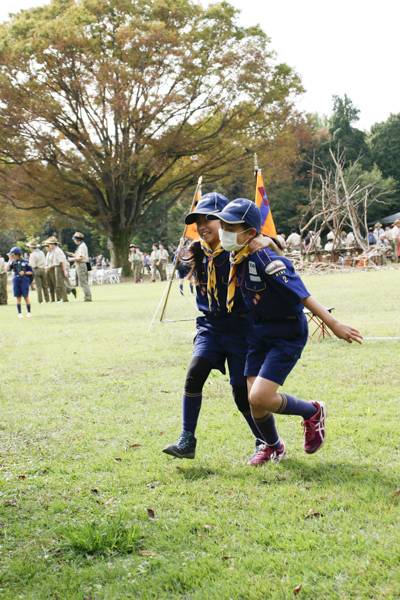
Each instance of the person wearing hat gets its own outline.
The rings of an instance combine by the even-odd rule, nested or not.
[[[228,363],[233,398],[254,436],[256,453],[263,440],[256,439],[260,436],[251,416],[244,373],[245,360],[247,352],[247,336],[249,329],[247,318],[247,310],[239,289],[236,298],[235,308],[229,316],[226,307],[227,281],[229,270],[229,253],[222,248],[219,237],[220,227],[219,221],[207,220],[206,214],[220,212],[228,203],[227,198],[221,194],[214,192],[203,195],[194,211],[187,215],[185,219],[186,226],[195,223],[200,239],[195,241],[190,245],[186,262],[190,267],[190,274],[196,273],[196,299],[198,310],[204,314],[196,322],[197,333],[194,343],[193,355],[187,373],[183,391],[182,404],[183,421],[181,434],[176,442],[168,445],[163,449],[164,453],[179,458],[194,459],[197,442],[195,434],[202,402],[202,389],[212,369],[216,369],[225,374],[225,364]],[[270,239],[265,237],[261,245],[271,244]]]
[[[51,302],[55,302],[56,297],[58,302],[61,298],[59,295],[59,291],[57,291],[55,272],[55,266],[53,265],[54,249],[51,249],[49,244],[47,240],[41,243],[46,251],[45,266],[46,278],[48,285],[49,293],[50,291]]]
[[[375,225],[374,234],[376,241],[379,239],[384,232],[383,227],[382,229],[382,224],[378,221]]]
[[[3,258],[0,252],[0,305],[7,305],[8,301],[7,282],[7,264]]]
[[[67,252],[69,256],[68,261],[75,262],[75,266],[78,277],[79,284],[84,293],[84,302],[91,302],[92,298],[90,288],[88,284],[88,275],[89,255],[87,246],[84,241],[83,233],[77,232],[73,236],[73,240],[77,247],[75,254]]]
[[[383,266],[387,264],[387,253],[390,247],[390,245],[387,239],[386,238],[386,234],[385,232],[380,235],[380,236],[377,241],[376,246],[380,248],[381,248],[382,252],[381,257],[381,263]]]
[[[151,260],[152,270],[152,277],[151,282],[155,282],[156,278],[157,270],[159,273],[161,281],[163,281],[163,276],[162,269],[160,263],[160,254],[158,244],[154,243],[152,246]]]
[[[167,278],[167,272],[168,260],[169,256],[168,252],[164,247],[162,243],[160,242],[158,246],[159,250],[159,260],[158,260],[161,271],[161,277],[162,281],[166,280]]]
[[[29,260],[29,264],[33,270],[35,280],[38,299],[39,304],[44,303],[43,298],[43,294],[45,299],[46,303],[50,302],[46,273],[45,269],[46,263],[46,257],[42,250],[39,249],[39,245],[34,239],[27,244],[31,251],[31,254]]]
[[[32,317],[29,296],[29,290],[30,282],[29,275],[33,275],[32,269],[29,265],[27,260],[22,255],[21,249],[18,247],[13,247],[10,251],[9,255],[10,259],[7,265],[7,270],[13,271],[13,293],[16,298],[17,303],[18,317],[23,318],[21,310],[21,298],[24,297],[27,309],[27,317]]]
[[[349,342],[356,341],[361,343],[363,337],[357,330],[339,322],[311,296],[289,260],[276,254],[272,249],[266,248],[251,255],[249,243],[261,233],[261,212],[254,202],[240,197],[232,202],[216,215],[208,215],[208,218],[219,218],[221,222],[221,246],[231,252],[227,297],[227,309],[230,315],[234,312],[239,288],[248,311],[252,328],[249,334],[249,344],[245,370],[249,391],[249,399],[254,423],[265,443],[258,454],[249,460],[249,465],[258,466],[268,462],[278,462],[286,457],[285,444],[278,434],[273,413],[302,416],[305,435],[305,450],[309,455],[315,452],[323,445],[326,435],[325,419],[327,414],[326,403],[319,401],[307,402],[286,393],[277,392],[299,359],[308,338],[308,327],[303,308],[307,308],[329,326],[338,337]]]
[[[400,234],[400,220],[396,218],[392,231],[393,231],[394,253],[393,258],[395,263],[399,262],[398,261],[399,252]]]
[[[143,283],[142,274],[143,256],[139,249],[140,248],[132,243],[129,248],[130,251],[129,256],[129,261],[131,262],[131,266],[133,273],[134,283],[136,284]]]
[[[57,295],[61,300],[56,301],[68,302],[67,294],[73,293],[76,299],[76,289],[71,286],[67,274],[67,259],[64,253],[58,244],[58,240],[55,236],[51,236],[47,241],[51,251],[53,251],[51,258],[51,266],[49,267],[55,269],[55,276]]]

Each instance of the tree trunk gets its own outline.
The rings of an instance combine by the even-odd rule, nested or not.
[[[113,248],[110,249],[111,261],[111,268],[118,268],[122,267],[122,276],[129,276],[132,274],[130,264],[128,259],[129,255],[129,245],[133,236],[132,237],[132,232],[124,231],[116,231],[111,237],[113,244]]]

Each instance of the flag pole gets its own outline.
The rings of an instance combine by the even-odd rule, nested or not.
[[[179,260],[181,253],[187,228],[187,225],[185,225],[185,228],[179,244],[178,250],[172,272],[171,277],[168,282],[166,295],[164,304],[160,318],[160,322],[162,322],[165,312],[173,280]],[[202,176],[200,176],[196,187],[191,206],[190,212],[192,212],[194,208],[197,196],[197,194],[202,182]]]
[[[257,181],[259,168],[258,165],[258,160],[257,153],[254,153],[254,169],[255,183],[256,191],[255,198],[254,202],[256,202],[257,194]]]

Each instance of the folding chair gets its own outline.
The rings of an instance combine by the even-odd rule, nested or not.
[[[321,336],[323,340],[326,337],[332,338],[331,334],[325,323],[316,315],[306,308],[303,309],[310,327],[311,322],[316,326],[313,332],[310,331],[308,336],[310,340],[314,340],[314,336],[318,334],[318,339],[316,340],[320,342]],[[330,314],[334,310],[334,306],[326,309]]]

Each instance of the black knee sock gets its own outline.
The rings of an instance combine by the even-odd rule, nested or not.
[[[242,414],[252,432],[255,437],[265,441],[261,436],[260,432],[255,424],[251,414],[250,407],[248,399],[248,393],[247,386],[232,385],[232,393],[236,404],[238,409]]]
[[[213,367],[210,361],[202,357],[193,357],[188,369],[182,399],[183,425],[183,431],[189,431],[194,434],[195,432],[200,411],[202,402],[202,390],[205,382],[209,374]]]

